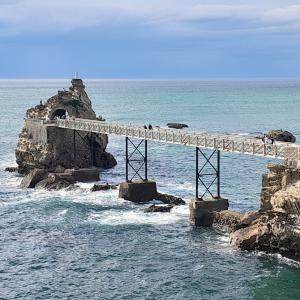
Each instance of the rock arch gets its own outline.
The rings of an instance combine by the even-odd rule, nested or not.
[[[55,108],[55,109],[51,111],[50,115],[50,119],[53,120],[57,117],[60,118],[64,118],[66,116],[67,110],[63,108]]]

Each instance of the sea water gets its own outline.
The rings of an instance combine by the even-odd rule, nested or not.
[[[5,167],[16,165],[14,152],[26,109],[38,104],[70,84],[67,80],[37,81],[9,81],[1,80],[0,86],[0,299],[214,299],[300,299],[300,269],[297,263],[276,255],[242,252],[231,247],[228,235],[206,228],[194,229],[188,222],[188,205],[176,207],[169,213],[144,214],[143,209],[148,205],[136,205],[120,199],[116,190],[95,192],[88,191],[92,184],[81,184],[81,189],[70,191],[23,190],[18,187],[21,177],[16,174],[3,171]],[[300,139],[299,121],[300,111],[300,81],[142,81],[88,80],[84,83],[97,115],[101,115],[109,121],[165,126],[169,121],[189,124],[189,130],[239,134],[256,136],[271,129],[282,129],[291,131]],[[195,153],[193,148],[148,142],[149,178],[156,180],[160,191],[182,197],[188,202],[195,194]],[[231,209],[244,212],[258,208],[262,173],[266,171],[265,166],[271,160],[243,155],[221,153],[221,195],[229,199]],[[110,136],[108,150],[117,158],[118,164],[114,169],[101,171],[101,182],[118,183],[125,179],[125,138]]]

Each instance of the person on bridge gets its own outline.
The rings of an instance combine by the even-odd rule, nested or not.
[[[142,127],[145,129],[147,129],[147,126],[145,125]]]
[[[152,125],[150,124],[149,123],[148,129],[151,130],[153,129]]]

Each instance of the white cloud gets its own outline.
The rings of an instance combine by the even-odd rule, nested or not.
[[[0,34],[24,34],[52,32],[59,33],[85,28],[102,27],[119,27],[122,32],[122,25],[145,26],[156,32],[168,34],[194,35],[257,32],[300,31],[300,9],[299,0],[295,1],[287,0],[283,1],[271,0],[260,1],[254,0],[250,1],[234,0],[230,1],[221,0],[112,0],[24,0],[0,0]]]

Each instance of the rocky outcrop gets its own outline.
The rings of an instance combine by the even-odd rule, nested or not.
[[[232,212],[224,212],[216,213],[214,223],[215,226],[224,228],[225,225],[231,233],[231,243],[235,246],[243,250],[255,250],[264,251],[270,253],[279,253],[287,257],[300,261],[300,169],[290,169],[282,165],[268,165],[269,172],[263,175],[260,209],[254,212],[250,212],[243,215]]]
[[[91,101],[85,91],[85,87],[81,79],[72,79],[72,84],[69,90],[58,91],[57,95],[50,98],[44,103],[42,102],[38,105],[30,109],[26,112],[24,125],[19,137],[16,153],[16,157],[19,172],[25,174],[29,173],[33,168],[46,169],[52,171],[59,165],[65,168],[88,168],[93,166],[103,168],[110,168],[116,165],[116,161],[112,155],[106,152],[108,141],[107,135],[90,133],[82,131],[78,132],[74,132],[74,130],[57,128],[51,124],[51,120],[58,118],[82,118],[96,120],[96,114],[92,108]]]
[[[273,139],[275,141],[288,142],[295,143],[296,141],[296,137],[291,133],[287,131],[279,130],[270,130],[266,135],[269,139]]]
[[[247,227],[235,231],[231,236],[231,243],[243,250],[258,250],[270,253],[279,253],[286,257],[300,260],[300,220],[299,215],[274,212],[269,212],[261,215]]]
[[[89,190],[92,192],[102,191],[113,190],[111,189],[115,190],[117,189],[117,185],[113,184],[108,184],[109,183],[105,184],[97,184],[93,185],[93,187]]]
[[[188,128],[188,125],[180,123],[169,123],[168,122],[167,127],[175,129],[179,129]]]
[[[154,198],[156,200],[158,200],[164,203],[165,204],[180,205],[184,205],[185,203],[185,201],[181,198],[172,195],[166,194],[164,194],[157,192]]]

